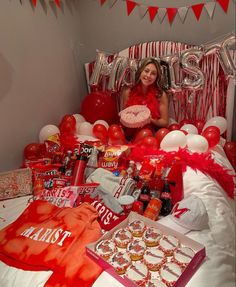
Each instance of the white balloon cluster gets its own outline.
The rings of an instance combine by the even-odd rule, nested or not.
[[[181,130],[177,130],[171,131],[163,138],[160,144],[160,148],[165,151],[169,152],[173,151],[177,151],[181,148],[187,148],[191,152],[203,153],[208,151],[209,147],[208,140],[203,136],[198,134],[198,130],[194,125],[190,124],[186,124],[181,127]],[[204,126],[203,131],[208,127],[213,126],[219,128],[221,136],[227,129],[227,122],[225,118],[217,116],[208,120]],[[186,134],[183,132],[185,130]]]

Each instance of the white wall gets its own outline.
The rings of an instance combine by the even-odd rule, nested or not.
[[[80,63],[78,45],[80,37],[79,16],[79,9],[72,5],[71,11],[68,6],[63,5],[61,10],[53,10],[49,4],[46,12],[39,3],[34,11],[28,0],[22,0],[22,6],[19,0],[1,0],[0,5],[0,125],[0,171],[16,168],[22,163],[22,156],[25,145],[38,141],[38,133],[45,124],[59,124],[61,117],[67,113],[78,112],[81,99],[85,92],[83,88],[84,76],[83,63]],[[53,12],[57,11],[57,15]]]
[[[29,143],[38,141],[38,133],[45,124],[58,124],[63,115],[79,111],[81,100],[87,93],[83,64],[94,59],[98,49],[113,53],[140,42],[163,40],[181,41],[192,44],[200,44],[216,38],[234,30],[235,18],[235,5],[231,0],[228,13],[224,13],[217,3],[214,18],[210,19],[204,10],[198,23],[190,10],[183,25],[177,15],[171,26],[166,19],[160,24],[156,18],[152,24],[147,15],[141,20],[137,9],[127,16],[125,1],[119,0],[110,9],[107,0],[102,7],[99,0],[62,0],[62,9],[53,10],[48,4],[51,0],[45,0],[48,10],[44,10],[41,4],[42,0],[38,0],[38,5],[34,11],[30,4],[30,0],[22,0],[22,6],[19,0],[0,0],[0,7],[0,136],[0,171],[18,168],[22,162],[23,149]],[[176,5],[180,7],[208,1],[190,0],[154,0],[140,1],[136,0],[136,2],[150,5],[170,7]],[[71,3],[71,10],[66,4]],[[76,10],[75,3],[79,4]]]

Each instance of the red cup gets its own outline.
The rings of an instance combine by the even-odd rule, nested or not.
[[[133,197],[130,195],[123,195],[124,196],[120,196],[118,199],[118,201],[123,209],[124,213],[129,213],[132,209],[132,208],[134,201],[134,197]]]

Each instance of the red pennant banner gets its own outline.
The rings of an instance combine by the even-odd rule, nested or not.
[[[226,13],[227,13],[229,4],[229,0],[217,0],[217,1],[220,5],[224,11]]]
[[[55,0],[56,5],[60,8],[60,0]]]
[[[100,0],[100,4],[103,5],[106,1],[107,0]]]
[[[192,9],[197,19],[198,21],[201,15],[202,11],[202,10],[204,6],[204,4],[199,4],[191,6]]]
[[[137,5],[139,5],[137,3],[129,0],[126,0],[127,9],[128,17],[130,15],[133,10],[136,6]]]
[[[167,12],[169,23],[173,23],[171,22],[173,21],[175,17],[177,12],[177,8],[167,8]]]
[[[152,23],[158,11],[158,7],[156,7],[150,6],[149,8],[148,6],[149,18],[150,16],[150,20]]]

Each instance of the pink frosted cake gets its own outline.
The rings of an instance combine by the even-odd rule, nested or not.
[[[162,266],[159,271],[160,277],[163,283],[164,283],[169,287],[173,286],[176,281],[177,281],[180,276],[182,272],[182,271],[179,265],[175,263],[169,262],[171,263],[167,263]]]
[[[165,235],[160,239],[159,246],[162,251],[167,255],[165,256],[172,256],[174,251],[178,248],[180,243],[178,239],[174,236],[170,235]]]
[[[133,105],[126,108],[119,113],[120,118],[120,122],[125,126],[129,128],[140,128],[150,123],[151,119],[151,113],[148,107],[144,105]]]
[[[154,227],[148,227],[145,231],[143,235],[143,241],[145,242],[146,246],[151,247],[157,246],[159,243],[160,238],[161,240],[162,235],[161,231],[158,229]]]
[[[131,260],[135,261],[140,260],[143,258],[144,253],[146,249],[146,245],[145,245],[144,241],[136,239],[129,243],[127,247],[127,251],[131,259]]]
[[[139,286],[144,287],[145,287],[145,285],[150,278],[150,274],[148,270],[148,269],[145,264],[136,262],[133,265],[129,266],[128,270],[127,268],[126,276],[135,283]]]
[[[187,247],[180,247],[175,250],[173,254],[173,261],[180,265],[180,266],[184,268],[185,267],[188,265],[194,256],[195,254],[193,250],[191,248]]]
[[[99,242],[96,246],[95,250],[103,259],[107,261],[110,257],[116,250],[116,247],[113,241],[108,239],[107,240],[103,240]]]
[[[143,258],[143,263],[147,266],[150,271],[155,271],[159,270],[162,265],[166,262],[166,257],[163,251],[157,248],[156,248],[152,247],[154,248],[149,248],[149,249],[145,251]]]
[[[131,232],[124,228],[121,228],[119,229],[114,232],[113,239],[117,247],[122,248],[126,248],[129,242],[131,242],[131,241],[133,237],[131,233]]]
[[[110,259],[109,262],[113,267],[119,275],[121,275],[125,273],[127,269],[131,264],[131,260],[128,254],[123,252],[117,252],[113,254]]]

